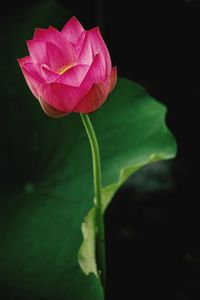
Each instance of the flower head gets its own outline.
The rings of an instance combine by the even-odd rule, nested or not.
[[[48,29],[36,29],[32,40],[27,41],[29,56],[17,60],[18,61],[27,83],[34,96],[38,99],[44,111],[49,115],[55,117],[59,117],[67,114],[71,112],[86,113],[92,112],[99,108],[105,101],[115,85],[117,77],[117,72],[116,67],[112,67],[109,53],[98,27],[96,27],[86,31],[75,17],[72,17],[60,32],[55,28],[50,26]]]

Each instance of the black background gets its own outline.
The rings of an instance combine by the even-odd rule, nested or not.
[[[132,184],[124,186],[117,194],[106,214],[107,258],[108,263],[107,288],[107,300],[122,298],[139,300],[148,298],[163,299],[191,300],[200,298],[200,258],[199,235],[200,224],[199,211],[199,188],[198,155],[199,128],[200,74],[200,49],[199,45],[200,31],[200,1],[127,1],[129,0],[99,2],[90,0],[80,1],[71,1],[63,0],[58,2],[71,11],[83,24],[87,28],[101,24],[102,32],[112,56],[113,64],[118,66],[118,74],[143,84],[152,95],[168,106],[167,124],[177,138],[178,148],[178,154],[176,159],[166,165],[168,171],[163,180],[166,184],[165,188],[160,187],[149,190],[145,189],[146,182],[142,181],[143,187]],[[6,17],[19,13],[25,1],[2,1],[1,18],[2,25]]]

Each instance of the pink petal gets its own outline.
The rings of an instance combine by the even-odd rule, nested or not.
[[[87,32],[91,45],[93,53],[93,58],[97,53],[101,53],[102,54],[104,58],[104,62],[106,71],[106,74],[108,77],[111,71],[111,66],[112,68],[111,62],[110,55],[106,45],[102,37],[98,27],[97,27],[87,31]]]
[[[85,39],[84,39],[81,51],[80,50],[80,54],[77,61],[77,64],[83,64],[90,65],[92,63],[93,59],[93,54],[90,40],[88,34],[86,33]]]
[[[81,100],[76,106],[73,110],[73,112],[82,113],[87,114],[92,112],[99,108],[105,101],[106,100],[108,96],[109,86],[109,80],[105,80],[105,81],[98,84],[94,84],[92,88],[86,96],[81,99]]]
[[[109,93],[113,90],[116,84],[117,80],[117,67],[113,67],[110,75],[110,84]]]
[[[55,43],[55,44],[59,43],[59,35],[58,37],[59,31],[57,29],[50,26],[48,29],[42,28],[36,28],[34,33],[33,40],[39,40],[41,41]]]
[[[62,117],[68,114],[69,113],[64,113],[56,109],[50,105],[41,98],[38,99],[43,110],[48,116],[56,118]]]
[[[65,25],[61,31],[65,38],[72,43],[74,43],[75,44],[78,40],[82,32],[84,32],[84,29],[78,20],[73,16]]]
[[[76,59],[76,57],[74,49],[70,42],[65,38],[61,32],[60,32],[55,28],[50,26],[48,29],[41,29],[39,28],[35,30],[34,37],[33,39],[51,43],[57,46],[60,50],[66,57],[70,64],[75,63]]]
[[[41,75],[39,67],[33,63],[27,63],[20,67],[25,71],[25,72],[30,74],[30,76],[31,76],[35,79],[38,84],[40,84],[44,82],[44,80]]]
[[[89,79],[93,82],[91,83],[97,83],[104,80],[106,75],[105,72],[105,65],[103,59],[103,55],[101,53],[97,53],[95,57],[89,70],[87,76],[91,78]]]
[[[83,81],[81,85],[82,86],[86,86],[86,87],[90,85],[92,86],[93,83],[97,83],[104,80],[105,78],[105,72],[104,67],[102,63],[102,58],[101,54],[97,54],[94,59]]]
[[[71,64],[71,63],[68,59],[58,47],[54,45],[54,44],[46,42],[46,50],[49,63],[50,68],[54,71],[56,72],[64,66],[67,65]]]
[[[41,86],[44,82],[44,80],[39,73],[37,69],[37,66],[32,63],[28,63],[21,66],[21,71],[22,69],[23,74],[28,85],[33,94],[36,98],[39,98],[40,92],[40,88]]]
[[[82,82],[88,71],[89,67],[90,66],[84,65],[77,65],[72,67],[68,70],[62,75],[57,79],[57,82],[62,83],[68,85],[77,87],[81,85]]]
[[[41,68],[41,72],[43,76],[43,77],[47,83],[55,82],[60,76],[60,75],[52,71],[47,67],[49,66],[46,66],[42,65]]]
[[[73,109],[83,97],[85,95],[86,95],[89,90],[90,89],[87,90],[83,88],[68,86],[60,83],[54,82],[54,83],[47,84],[47,83],[43,84],[42,88],[41,89],[42,91],[41,98],[50,105],[56,109],[63,112],[68,113],[72,111]]]
[[[25,57],[17,59],[18,63],[19,63],[20,67],[24,65],[26,63],[32,63],[32,60],[30,56],[25,56]]]
[[[84,41],[86,36],[86,31],[84,31],[80,36],[76,44],[74,45],[74,49],[76,53],[77,57],[79,57],[81,50],[83,46]]]
[[[33,62],[33,63],[38,64],[49,64],[49,62],[46,50],[46,43],[41,41],[40,41],[31,40],[27,41],[27,44],[30,55]]]

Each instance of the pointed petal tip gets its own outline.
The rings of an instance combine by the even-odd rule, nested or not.
[[[89,33],[97,32],[97,33],[101,34],[100,29],[100,27],[98,26],[96,26],[86,31]]]
[[[61,32],[70,42],[76,44],[76,43],[82,32],[86,31],[85,30],[79,21],[75,16],[72,16],[67,22],[62,29]]]
[[[80,23],[76,17],[74,16],[72,16],[69,20],[69,21],[72,20]]]
[[[27,45],[33,41],[32,39],[28,39],[30,40],[26,40],[26,45]]]
[[[67,23],[71,25],[71,24],[75,24],[75,23],[81,26],[82,28],[82,26],[78,19],[74,16],[73,16],[67,21],[66,25]]]
[[[31,47],[32,43],[34,43],[34,39],[30,39],[25,41],[26,43],[26,45],[28,49],[28,52],[30,47]]]
[[[21,67],[26,63],[31,63],[32,61],[31,62],[31,57],[30,56],[26,56],[22,58],[17,58],[17,61],[20,67]]]
[[[18,58],[16,59],[19,65],[21,66],[21,62],[22,58]]]

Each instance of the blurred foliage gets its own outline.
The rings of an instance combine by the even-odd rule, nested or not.
[[[98,279],[93,275],[85,276],[79,267],[77,259],[78,251],[82,241],[81,224],[84,218],[93,205],[92,200],[93,195],[90,150],[86,135],[78,115],[71,115],[66,118],[57,120],[50,119],[44,115],[37,102],[33,97],[26,85],[16,61],[17,57],[25,56],[27,52],[24,41],[31,38],[35,27],[46,27],[51,24],[60,28],[65,23],[69,16],[59,5],[51,1],[42,1],[34,4],[25,4],[20,8],[20,12],[5,19],[5,32],[1,40],[2,71],[5,77],[1,81],[1,109],[0,113],[1,127],[0,172],[1,176],[0,223],[1,232],[0,267],[0,296],[4,299],[27,299],[49,299],[97,300],[103,298],[103,293]],[[153,160],[166,159],[174,156],[176,148],[174,139],[164,125],[165,108],[148,96],[142,88],[126,80],[119,80],[117,87],[103,107],[91,116],[99,138],[102,155],[104,198],[107,206],[114,193],[127,177],[134,171],[145,164]]]

